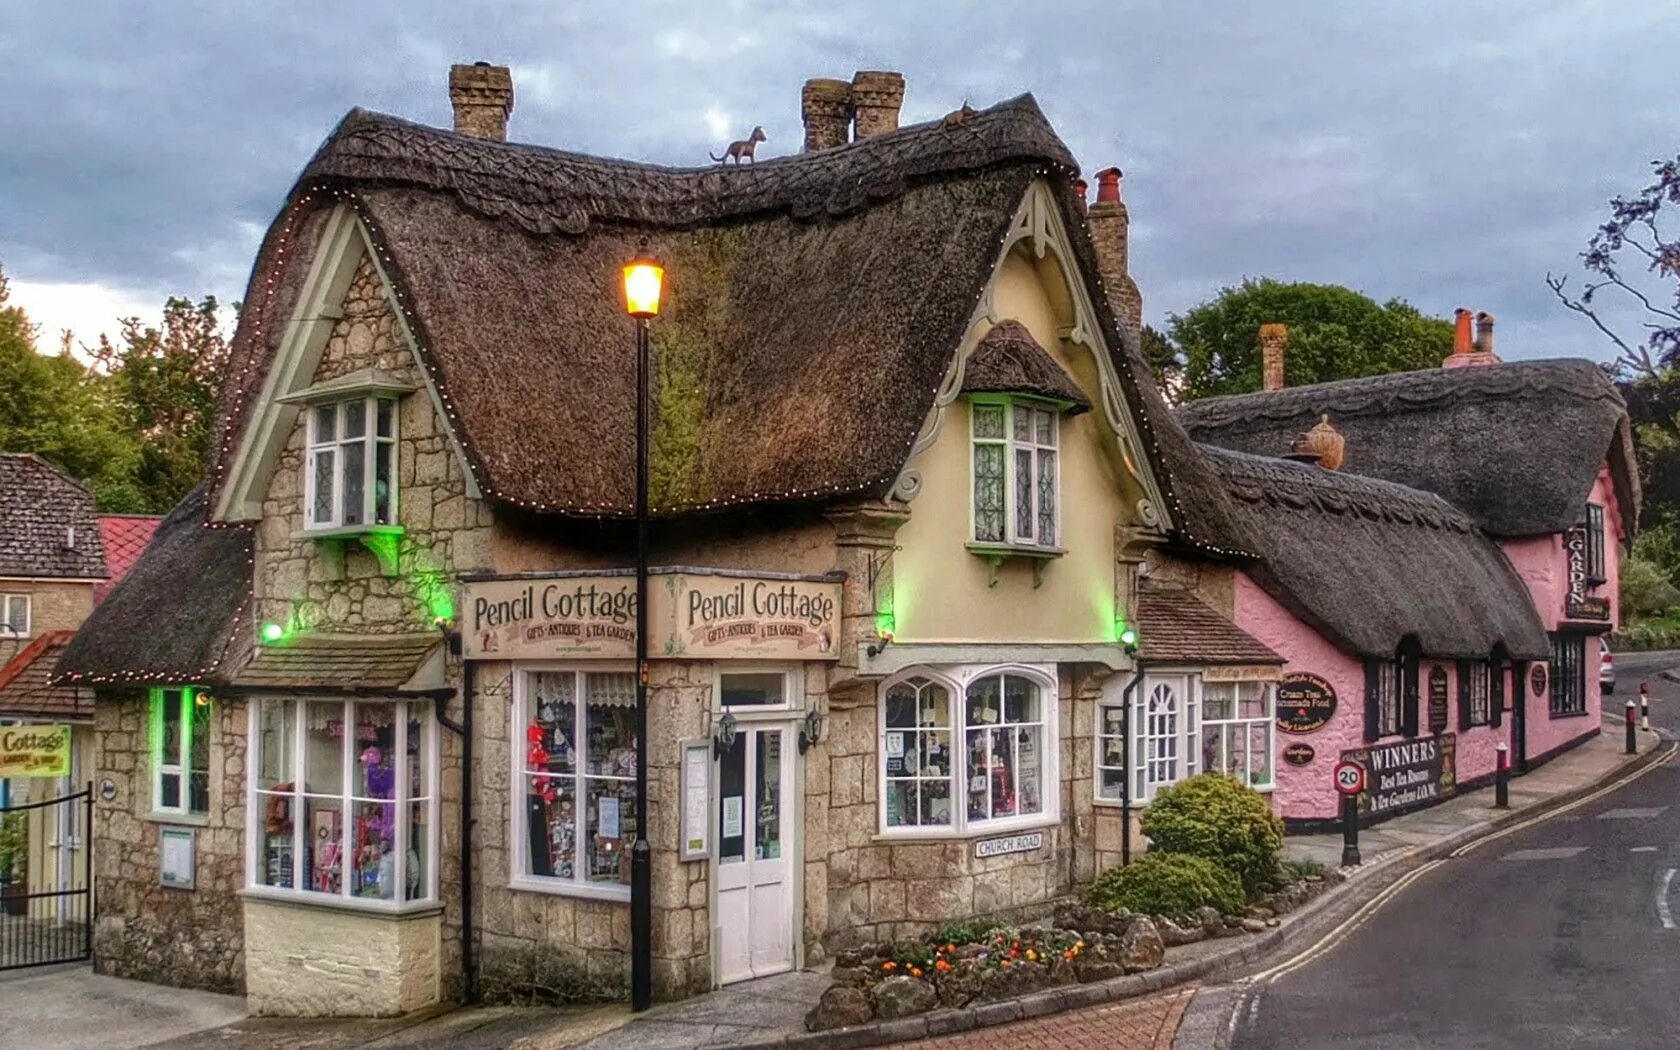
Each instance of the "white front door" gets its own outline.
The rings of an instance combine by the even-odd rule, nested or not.
[[[719,948],[719,984],[788,971],[794,967],[794,879],[799,870],[793,766],[797,752],[791,724],[757,725],[742,725],[731,748],[719,761],[716,937]]]

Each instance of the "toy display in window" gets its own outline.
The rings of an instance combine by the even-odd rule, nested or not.
[[[395,895],[395,827],[396,807],[394,802],[357,803],[352,861],[354,882],[351,890],[356,896],[389,898]],[[378,746],[368,746],[359,755],[366,794],[378,799],[393,799],[395,777],[387,752]]]

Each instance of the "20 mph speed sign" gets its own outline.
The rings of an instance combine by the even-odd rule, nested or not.
[[[1367,774],[1363,766],[1353,761],[1341,761],[1334,766],[1333,775],[1338,792],[1344,795],[1357,795],[1365,791]]]

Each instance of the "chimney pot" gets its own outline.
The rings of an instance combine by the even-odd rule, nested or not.
[[[470,64],[457,64],[451,67],[448,82],[449,93],[454,115],[454,130],[458,133],[495,141],[506,141],[508,116],[512,113],[514,98],[511,74],[508,67],[491,65],[483,61]]]
[[[1089,184],[1084,178],[1076,178],[1073,183],[1076,199],[1076,205],[1081,214],[1086,214],[1088,210],[1088,198]]]
[[[1475,345],[1477,353],[1490,354],[1494,352],[1493,340],[1495,317],[1490,313],[1483,311],[1476,314],[1476,330]]]
[[[831,78],[812,78],[805,82],[801,95],[801,110],[805,131],[803,151],[808,152],[835,147],[846,144],[852,117],[852,85],[847,81]]]
[[[1442,361],[1442,368],[1456,368],[1499,364],[1500,360],[1493,351],[1493,315],[1484,311],[1474,314],[1475,334],[1472,338],[1472,311],[1461,308],[1455,311],[1454,345],[1453,353]]]
[[[1129,271],[1129,211],[1120,199],[1119,186],[1121,172],[1117,166],[1097,172],[1098,188],[1096,200],[1087,210],[1087,225],[1097,257],[1099,271],[1109,299],[1109,308],[1120,324],[1137,337],[1141,332],[1141,293]]]
[[[1453,354],[1467,354],[1473,352],[1471,327],[1472,321],[1472,315],[1470,310],[1460,307],[1455,310],[1455,322]]]
[[[899,125],[900,111],[905,91],[905,80],[901,73],[891,71],[857,71],[851,84],[851,99],[855,123],[854,134],[858,141],[896,130]]]
[[[1331,423],[1327,414],[1322,414],[1319,422],[1293,442],[1289,458],[1297,458],[1304,462],[1316,462],[1326,470],[1337,471],[1344,461],[1345,453],[1345,438]]]
[[[1120,184],[1123,172],[1117,167],[1110,167],[1097,173],[1098,185],[1097,203],[1121,203],[1121,198]]]
[[[1259,338],[1262,355],[1262,388],[1266,391],[1282,390],[1285,386],[1285,361],[1288,333],[1287,325],[1279,323],[1268,323],[1260,325]]]

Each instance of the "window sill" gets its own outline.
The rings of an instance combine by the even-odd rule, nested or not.
[[[537,876],[513,876],[508,883],[509,888],[515,891],[538,893],[548,895],[626,903],[630,902],[631,890],[629,885],[575,883],[560,879]]]
[[[238,893],[244,899],[285,906],[346,912],[373,917],[381,917],[397,920],[440,914],[444,908],[438,900],[400,902],[340,897],[317,893],[292,891],[260,886],[248,886]]]
[[[1550,719],[1555,720],[1581,718],[1587,717],[1591,712],[1587,710],[1580,711],[1558,712],[1549,710],[1548,715]]]
[[[379,562],[384,575],[393,576],[398,573],[397,554],[397,543],[405,534],[404,526],[395,524],[366,524],[328,528],[308,528],[292,531],[290,538],[293,542],[331,540],[358,540]]]
[[[1021,558],[1031,560],[1033,569],[1034,588],[1041,586],[1043,568],[1046,563],[1067,553],[1066,548],[1020,544],[971,541],[965,545],[969,552],[985,559],[989,563],[988,587],[996,586],[1000,567],[1004,560],[1011,558]]]
[[[200,827],[209,826],[209,814],[199,813],[175,813],[155,810],[141,816],[144,821],[161,824]]]
[[[1034,816],[986,826],[982,828],[969,827],[960,831],[952,829],[932,830],[918,827],[881,830],[872,836],[871,842],[881,844],[895,844],[964,842],[977,841],[1004,835],[1059,827],[1062,822],[1058,816]]]

